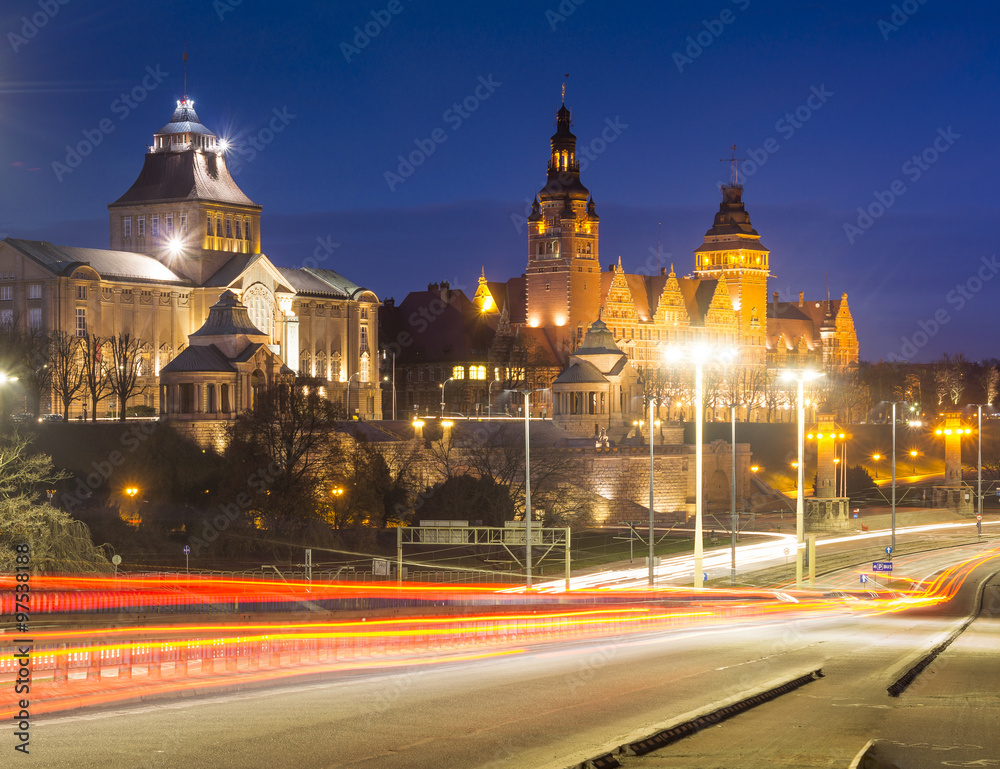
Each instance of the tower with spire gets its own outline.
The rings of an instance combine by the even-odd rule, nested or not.
[[[227,144],[202,124],[187,93],[185,52],[185,91],[167,124],[154,134],[152,145],[148,146],[142,170],[134,183],[119,199],[109,205],[111,249],[149,254],[201,284],[236,254],[260,254],[260,206],[250,199],[234,181],[226,162]]]
[[[761,242],[759,233],[753,228],[742,198],[743,188],[735,174],[736,162],[733,158],[733,175],[729,184],[722,185],[722,202],[712,225],[705,234],[703,244],[695,250],[696,264],[695,277],[701,279],[723,279],[729,291],[738,326],[737,335],[741,361],[748,363],[763,362],[766,348],[767,282],[769,275],[769,251]]]
[[[526,273],[526,321],[529,326],[559,329],[564,343],[572,347],[579,343],[582,333],[597,316],[600,304],[599,220],[593,199],[580,179],[580,164],[576,156],[576,137],[571,130],[571,114],[565,103],[565,85],[562,103],[556,115],[556,132],[551,136],[546,185],[535,197],[528,221],[528,263]]]

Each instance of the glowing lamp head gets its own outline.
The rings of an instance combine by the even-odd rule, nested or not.
[[[166,244],[167,250],[171,257],[175,257],[181,254],[183,247],[183,241],[178,237],[174,236],[169,239]]]
[[[226,153],[230,146],[230,143],[228,139],[224,138],[220,138],[217,143],[217,147],[220,153]]]
[[[454,423],[450,420],[445,420],[441,423],[443,428],[447,429],[452,427]]]
[[[879,454],[874,454],[872,458],[873,458],[874,461],[878,461],[881,459],[881,455]]]

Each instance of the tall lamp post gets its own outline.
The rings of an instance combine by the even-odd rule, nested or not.
[[[525,424],[525,521],[526,543],[526,587],[529,591],[532,586],[532,546],[531,525],[532,521],[531,504],[530,473],[530,394],[538,389],[548,389],[546,388],[515,390],[524,394]]]
[[[653,587],[655,582],[654,555],[654,410],[656,402],[655,398],[649,397],[649,446],[650,450],[649,489],[649,528],[648,535],[649,541],[648,576],[649,588]]]
[[[731,404],[731,443],[732,455],[731,478],[731,585],[735,586],[736,582],[736,536],[737,524],[736,501],[736,413],[737,405],[735,402]]]
[[[391,352],[392,367],[391,376],[392,398],[392,420],[396,421],[396,396],[395,373],[395,359],[396,355],[395,350]],[[387,356],[387,350],[382,351],[384,361]]]
[[[443,420],[446,402],[445,397],[445,389],[448,382],[452,381],[455,377],[449,377],[440,385],[441,389],[441,399],[440,403],[441,413],[441,417]]]
[[[491,389],[493,384],[498,383],[499,380],[491,380],[488,384],[487,400],[488,402],[488,419],[491,419],[491,409],[492,405],[491,396]]]
[[[811,370],[786,371],[781,375],[785,380],[797,382],[797,452],[798,456],[797,469],[796,528],[796,588],[802,588],[804,529],[804,423],[805,419],[804,408],[804,388],[805,382],[821,377],[824,373]]]
[[[695,588],[703,587],[703,465],[704,406],[703,365],[714,357],[723,363],[730,362],[735,358],[736,352],[732,350],[714,350],[710,346],[702,344],[690,346],[686,351],[681,348],[668,348],[666,352],[668,359],[675,361],[682,359],[686,352],[687,358],[695,365],[696,474],[694,557],[694,571],[693,584]]]

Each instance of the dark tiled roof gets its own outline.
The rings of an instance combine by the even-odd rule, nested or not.
[[[475,361],[486,362],[494,337],[498,313],[481,313],[463,291],[455,289],[444,291],[419,291],[408,294],[400,304],[393,308],[385,307],[380,314],[382,340],[397,341],[406,333],[412,340],[411,344],[403,345],[397,359],[401,363],[438,362],[457,363]]]
[[[188,278],[173,271],[152,257],[138,253],[55,245],[45,241],[33,241],[8,238],[4,241],[44,267],[59,275],[66,274],[79,264],[87,264],[102,276],[182,285],[194,285]]]
[[[356,298],[362,293],[368,291],[366,288],[359,286],[336,272],[331,270],[312,268],[304,268],[303,272],[317,278],[331,288],[350,298]]]
[[[565,370],[555,379],[554,384],[576,384],[607,383],[607,379],[593,364],[588,361],[576,361],[570,367]]]
[[[262,254],[236,254],[230,259],[202,285],[208,287],[227,287],[241,275],[249,266],[262,257]]]
[[[343,289],[333,285],[305,269],[278,268],[281,275],[299,295],[321,296],[341,298],[346,298],[350,296]]]
[[[165,366],[161,369],[161,373],[196,372],[235,372],[236,369],[215,345],[194,345],[186,348]]]
[[[233,292],[227,290],[220,297],[219,301],[210,308],[208,316],[201,328],[191,334],[192,337],[203,336],[226,336],[241,335],[266,337],[265,333],[256,328],[251,321],[246,306],[241,304]]]
[[[232,177],[226,165],[224,155],[194,149],[177,152],[161,151],[147,153],[139,176],[126,193],[109,207],[151,202],[187,200],[201,200],[261,208],[244,194]]]

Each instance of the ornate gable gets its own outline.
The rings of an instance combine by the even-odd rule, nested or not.
[[[637,322],[638,318],[633,297],[629,287],[619,257],[619,262],[617,266],[604,303],[602,314],[602,318],[613,325],[619,325],[623,322],[633,323]]]
[[[724,275],[720,274],[709,306],[705,318],[705,327],[735,333],[737,326],[736,316],[733,308],[731,295]]]
[[[670,326],[690,326],[690,319],[673,266],[672,266],[666,282],[660,295],[659,300],[654,316],[654,321],[658,324],[666,324]]]

